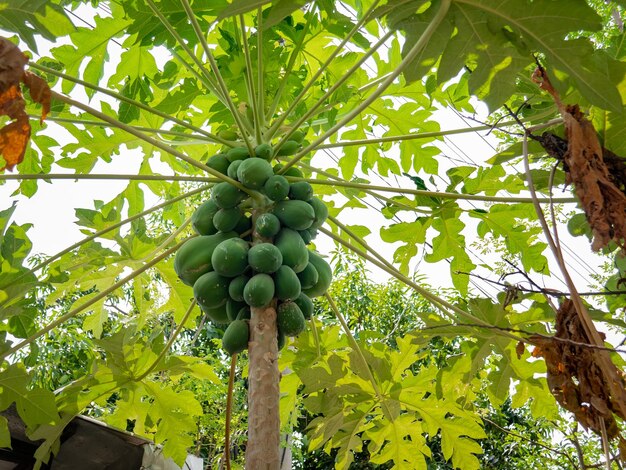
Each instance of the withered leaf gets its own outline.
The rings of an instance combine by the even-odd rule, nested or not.
[[[19,48],[5,38],[0,37],[0,93],[4,93],[5,90],[13,85],[17,85],[22,79],[24,72],[24,67],[27,63],[28,59],[19,49]]]
[[[31,98],[36,102],[42,105],[42,111],[41,120],[42,122],[50,111],[51,91],[47,83],[40,77],[29,72],[25,72],[23,79],[23,82],[29,90]]]
[[[30,132],[31,128],[27,117],[16,120],[6,125],[0,131],[0,153],[6,162],[6,169],[11,170],[23,160],[25,152],[30,136]]]

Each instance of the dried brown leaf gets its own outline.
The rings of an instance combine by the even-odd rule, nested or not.
[[[5,169],[12,170],[14,166],[22,162],[24,157],[25,152],[30,136],[30,125],[26,116],[26,119],[20,119],[12,122],[0,129],[0,154],[6,162],[6,166],[0,170],[1,171]]]
[[[24,72],[24,66],[28,63],[28,58],[20,51],[18,47],[6,39],[1,37],[0,38],[0,93],[2,93],[8,88],[19,83],[22,79]]]
[[[51,95],[51,91],[47,83],[40,77],[29,72],[25,72],[23,79],[23,82],[29,90],[31,98],[36,102],[42,105],[42,112],[41,121],[43,121],[50,112]]]

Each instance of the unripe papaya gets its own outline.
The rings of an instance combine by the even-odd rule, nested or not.
[[[239,222],[243,215],[241,211],[237,206],[232,208],[224,209],[219,209],[216,213],[213,220],[213,224],[219,231],[224,232],[233,231]]]
[[[239,166],[243,160],[236,160],[231,163],[230,164],[227,171],[227,176],[235,180],[237,180],[237,171]]]
[[[302,312],[305,319],[307,320],[311,318],[314,312],[314,305],[312,300],[305,294],[301,294],[298,298],[293,301],[299,306],[299,307]]]
[[[234,141],[238,139],[238,135],[235,131],[227,129],[228,130],[223,130],[218,132],[218,137],[222,138],[222,139],[230,141]]]
[[[282,201],[288,196],[290,187],[289,183],[285,177],[281,175],[276,175],[269,177],[263,188],[266,195],[273,201]]]
[[[267,143],[263,143],[258,145],[255,149],[255,155],[256,157],[261,158],[265,160],[269,160],[272,158],[273,154],[273,150],[271,145]]]
[[[260,158],[252,157],[254,158],[249,158],[242,161],[237,170],[237,178],[245,187],[252,189],[259,189],[263,187],[266,182],[273,174],[272,167],[267,161]]]
[[[328,216],[328,209],[325,203],[316,197],[312,197],[308,202],[314,210],[315,218],[311,225],[310,229],[317,229],[321,227],[326,220]]]
[[[275,292],[276,298],[282,301],[294,300],[301,295],[301,288],[300,281],[297,274],[289,266],[282,265],[274,274]]]
[[[222,208],[226,209],[235,207],[245,198],[246,194],[234,186],[227,182],[222,182],[217,184],[212,188],[211,197],[219,208]]]
[[[280,332],[287,336],[296,336],[304,330],[306,326],[306,322],[302,312],[296,303],[290,301],[279,304],[277,310],[277,327]]]
[[[295,155],[300,147],[300,143],[293,140],[288,140],[278,149],[277,154],[279,156],[290,156]]]
[[[319,275],[317,270],[311,262],[309,262],[303,271],[299,272],[297,275],[300,281],[302,289],[309,289],[316,285],[319,280]]]
[[[257,217],[255,227],[256,231],[259,236],[266,238],[270,238],[275,236],[280,230],[281,225],[279,220],[274,214],[268,213],[262,213]]]
[[[191,218],[191,222],[194,229],[199,235],[214,235],[218,230],[213,223],[213,218],[219,209],[214,200],[209,199],[196,208]]]
[[[298,232],[288,228],[283,228],[274,239],[274,244],[280,251],[283,257],[283,264],[292,268],[294,272],[298,273],[305,269],[309,260],[309,251],[307,248]]]
[[[249,327],[247,322],[243,320],[234,320],[229,324],[224,333],[222,340],[222,346],[225,351],[232,356],[233,355],[243,351],[248,348],[249,334]]]
[[[318,282],[312,287],[307,289],[303,289],[303,293],[312,298],[324,295],[330,285],[332,278],[332,271],[330,265],[317,253],[313,251],[309,251],[309,262],[314,266],[318,273]]]
[[[315,213],[313,207],[305,201],[295,200],[286,200],[277,203],[273,211],[273,212],[279,219],[282,225],[295,230],[304,230],[310,227],[315,219]]]
[[[302,143],[306,134],[305,133],[305,132],[298,129],[293,132],[290,138],[290,140],[294,141],[298,143]]]
[[[289,167],[284,173],[280,173],[285,165],[281,163],[277,163],[273,168],[273,172],[276,174],[281,174],[285,176],[290,176],[302,178],[304,175],[299,169],[293,166]]]
[[[234,300],[239,302],[244,301],[243,293],[245,286],[251,277],[245,275],[240,275],[231,280],[229,284],[228,292],[229,290],[229,296]]]
[[[214,309],[225,305],[229,297],[228,292],[229,279],[218,274],[214,271],[211,271],[199,277],[194,284],[193,289],[194,297],[199,305],[207,309]]]
[[[233,321],[241,318],[237,318],[239,313],[242,308],[249,308],[245,302],[237,302],[232,299],[228,299],[226,303],[226,310],[229,321]]]
[[[238,238],[231,238],[220,243],[215,249],[212,255],[211,261],[214,271],[222,276],[231,278],[241,275],[248,268],[248,251],[249,247],[247,242]]]
[[[205,165],[225,175],[227,174],[228,169],[230,162],[227,157],[223,154],[218,154],[209,158]]]
[[[250,248],[248,252],[248,264],[256,271],[262,273],[274,273],[279,269],[283,262],[283,256],[279,249],[274,245],[270,243],[258,243]]]
[[[264,273],[253,275],[244,288],[244,299],[247,304],[252,307],[264,307],[268,305],[274,297],[275,289],[274,281],[270,275]]]
[[[174,268],[181,281],[187,285],[192,286],[200,276],[212,270],[213,269],[211,259],[213,252],[219,243],[237,235],[233,232],[224,233],[220,232],[213,235],[201,236],[189,239],[180,247],[176,253],[174,264]]]
[[[249,152],[247,148],[248,147],[236,147],[229,149],[226,155],[228,159],[231,163],[238,160],[242,160],[248,158],[249,156]]]
[[[310,183],[303,181],[300,181],[290,184],[289,197],[291,199],[306,201],[310,201],[313,196],[313,189]]]
[[[216,324],[221,325],[229,323],[229,319],[226,310],[226,306],[225,304],[221,306],[214,308],[208,308],[200,306],[203,313],[207,316],[209,320]]]

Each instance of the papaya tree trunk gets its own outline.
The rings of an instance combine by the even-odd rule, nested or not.
[[[278,470],[280,466],[279,448],[280,432],[279,403],[279,381],[276,315],[275,305],[273,304],[265,308],[252,308],[250,324],[248,395],[248,438],[246,452],[246,470]]]

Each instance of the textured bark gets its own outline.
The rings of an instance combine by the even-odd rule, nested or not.
[[[248,392],[248,437],[246,453],[246,470],[279,470],[280,464],[279,442],[280,438],[279,395],[279,380],[277,339],[276,312],[275,307],[271,306],[266,308],[252,308],[250,326]]]

